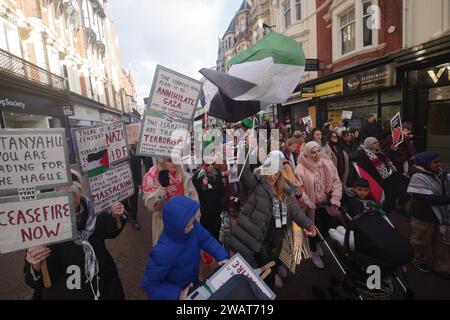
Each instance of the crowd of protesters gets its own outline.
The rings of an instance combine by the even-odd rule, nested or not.
[[[146,214],[152,215],[152,230],[141,230],[152,234],[153,246],[143,278],[142,287],[150,299],[185,299],[191,289],[205,279],[204,269],[206,260],[214,260],[222,266],[236,251],[255,267],[274,261],[277,268],[265,280],[270,287],[282,288],[287,271],[279,259],[283,241],[288,234],[293,237],[295,244],[292,254],[299,263],[305,246],[309,246],[311,260],[318,269],[324,269],[324,248],[318,234],[335,234],[335,238],[343,237],[338,228],[342,205],[357,213],[372,204],[388,215],[397,212],[411,216],[411,244],[414,250],[414,265],[423,272],[435,271],[450,276],[450,193],[448,176],[441,170],[438,153],[433,152],[417,153],[414,147],[412,126],[408,121],[403,124],[404,141],[396,147],[390,136],[384,136],[373,115],[369,115],[361,129],[351,129],[345,119],[335,127],[328,121],[323,127],[305,131],[290,132],[285,127],[280,130],[279,150],[270,152],[266,159],[257,165],[240,164],[237,169],[240,174],[239,182],[229,183],[227,166],[213,160],[198,166],[177,165],[170,159],[142,159],[136,156],[134,147],[130,152],[136,190],[142,191]],[[77,215],[77,228],[79,235],[73,242],[29,249],[26,256],[25,277],[27,284],[35,290],[35,299],[124,299],[124,294],[114,261],[106,249],[105,240],[117,237],[128,219],[136,230],[140,230],[137,213],[137,195],[123,204],[116,202],[111,211],[95,217],[89,200],[85,197],[82,178],[74,172],[74,184],[69,188],[60,191],[72,191]],[[66,285],[69,275],[65,269],[74,265],[82,269],[81,290],[68,290]],[[42,261],[46,262],[53,279],[52,288],[44,288],[41,272]],[[384,199],[368,202],[371,194],[378,188],[384,191]],[[251,129],[254,121],[247,119],[242,122],[242,129]],[[266,123],[260,127],[271,130],[279,128]],[[123,220],[120,229],[114,217]]]

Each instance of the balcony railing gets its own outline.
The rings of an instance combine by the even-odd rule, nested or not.
[[[10,53],[4,50],[0,49],[0,72],[9,74],[9,75],[43,85],[59,91],[68,91],[66,84],[65,79],[25,60]]]

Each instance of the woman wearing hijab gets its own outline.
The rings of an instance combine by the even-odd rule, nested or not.
[[[304,202],[308,207],[308,214],[313,220],[322,234],[326,234],[331,227],[334,227],[334,222],[331,216],[337,217],[340,214],[338,210],[341,204],[342,192],[342,186],[337,169],[329,158],[321,152],[321,146],[315,142],[309,142],[304,146],[303,151],[298,160],[299,163],[296,169],[295,174],[298,181],[305,194],[303,198]],[[318,269],[323,269],[324,265],[321,256],[323,256],[323,251],[319,244],[319,239],[317,237],[310,240],[310,244],[313,263]],[[323,206],[324,203],[332,204]],[[318,209],[317,205],[322,205]]]
[[[442,171],[439,159],[439,155],[435,152],[426,152],[416,155],[413,170],[413,174],[408,188],[408,192],[412,197],[410,211],[412,218],[411,224],[412,228],[411,243],[413,247],[415,255],[413,263],[419,270],[429,273],[430,269],[444,274],[450,277],[450,190],[448,173]]]
[[[144,177],[142,189],[144,193],[143,199],[146,207],[153,215],[152,218],[152,240],[153,246],[155,246],[163,229],[163,222],[161,212],[163,205],[169,200],[176,195],[183,195],[195,201],[199,202],[197,192],[192,182],[191,176],[185,172],[182,165],[175,164],[170,158],[165,158],[167,159],[157,161],[156,165],[151,168]]]
[[[349,159],[347,154],[342,148],[339,143],[339,138],[337,133],[331,130],[326,137],[326,144],[325,148],[323,152],[329,156],[332,160],[338,171],[339,176],[344,187],[346,185],[349,173]]]
[[[315,236],[315,228],[311,219],[306,216],[292,196],[292,192],[281,172],[286,159],[280,151],[270,153],[263,165],[252,173],[247,162],[244,167],[241,181],[242,187],[250,191],[249,197],[240,215],[238,225],[234,227],[228,244],[232,251],[238,252],[248,261],[257,266],[261,267],[272,261],[277,261],[280,254],[285,233],[292,220],[305,230],[307,235]],[[273,272],[265,280],[272,289],[275,281],[275,272]],[[239,170],[243,169],[241,164]]]
[[[24,271],[26,284],[35,290],[33,299],[40,300],[124,300],[124,294],[120,278],[114,261],[106,247],[105,240],[116,238],[122,230],[116,227],[116,217],[121,217],[123,227],[125,224],[124,207],[119,201],[112,206],[112,212],[106,212],[96,216],[89,201],[83,194],[81,186],[77,181],[71,187],[58,189],[59,192],[72,192],[74,199],[74,206],[76,210],[77,236],[74,241],[67,242],[51,245],[47,247],[35,247],[27,250]],[[52,284],[50,288],[44,288],[41,272],[41,266],[44,259],[46,261]],[[73,283],[73,288],[67,285]],[[76,276],[80,277],[76,282]]]
[[[357,163],[384,189],[386,200],[385,198],[384,206],[387,213],[389,213],[396,209],[401,210],[403,208],[396,208],[396,200],[398,199],[400,204],[406,200],[407,196],[407,188],[408,182],[403,178],[389,158],[382,152],[380,143],[378,139],[373,137],[369,137],[364,141],[364,145],[358,152],[358,156]]]

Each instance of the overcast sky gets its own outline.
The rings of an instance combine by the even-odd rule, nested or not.
[[[109,7],[110,15],[118,36],[122,63],[126,68],[131,67],[135,77],[136,87],[139,97],[138,105],[143,105],[142,99],[149,95],[155,68],[157,63],[197,79],[202,77],[197,71],[204,67],[212,67],[216,65],[218,46],[218,38],[223,36],[232,18],[241,5],[243,0],[109,0]]]

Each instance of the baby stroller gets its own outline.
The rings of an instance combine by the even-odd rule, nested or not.
[[[414,295],[403,283],[395,272],[400,269],[406,281],[404,266],[411,262],[413,258],[413,250],[409,243],[393,226],[390,221],[379,212],[361,213],[353,216],[345,207],[341,207],[343,217],[340,221],[345,228],[345,236],[343,244],[336,241],[329,242],[318,232],[320,238],[325,244],[333,259],[337,264],[343,276],[342,281],[332,278],[328,298],[335,299],[356,300],[392,300],[395,290],[395,283],[399,284],[407,299],[413,299]],[[368,281],[373,271],[380,272],[380,282],[378,288],[369,288]]]

